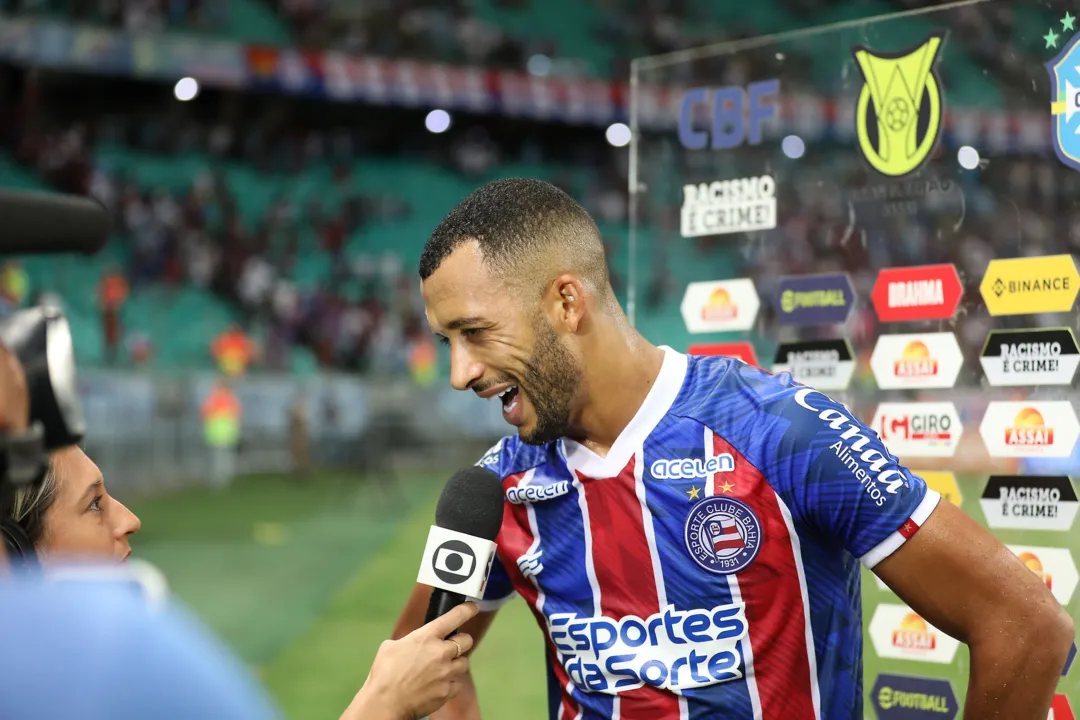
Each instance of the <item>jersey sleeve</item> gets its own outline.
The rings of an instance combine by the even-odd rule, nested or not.
[[[493,562],[487,583],[484,589],[483,597],[478,602],[479,607],[482,612],[489,612],[497,610],[514,597],[516,593],[510,578],[500,557],[496,556]]]
[[[798,386],[786,401],[783,413],[792,423],[781,439],[780,457],[787,459],[785,471],[789,474],[793,512],[824,534],[837,540],[869,569],[890,555],[918,530],[937,506],[941,496],[890,454],[878,435],[843,405],[815,390]]]
[[[496,556],[493,561],[487,582],[484,588],[483,597],[479,599],[478,604],[482,612],[488,612],[496,610],[513,598],[516,594],[510,578],[500,557]],[[491,470],[502,477],[501,466],[504,458],[503,451],[507,438],[503,437],[486,452],[476,465]]]

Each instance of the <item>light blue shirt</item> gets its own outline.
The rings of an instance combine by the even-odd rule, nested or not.
[[[245,667],[187,611],[173,604],[156,607],[144,598],[136,583],[112,581],[55,582],[32,577],[0,579],[0,718],[7,720],[151,720],[277,720],[282,717]]]

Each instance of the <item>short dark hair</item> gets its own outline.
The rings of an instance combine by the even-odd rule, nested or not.
[[[562,265],[579,273],[598,290],[610,286],[602,239],[596,224],[586,210],[566,193],[548,182],[525,178],[511,178],[493,181],[480,187],[455,206],[433,231],[421,255],[419,273],[422,280],[429,278],[456,249],[467,242],[476,241],[486,265],[497,273],[546,282],[547,278],[537,277],[532,263],[551,256],[559,259]]]

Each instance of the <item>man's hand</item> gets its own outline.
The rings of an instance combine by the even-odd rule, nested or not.
[[[1074,635],[1073,622],[1042,581],[992,535],[957,508],[943,499],[918,532],[873,570],[917,613],[936,627],[967,644],[970,650],[970,679],[963,717],[969,720],[1033,720],[1047,717],[1049,706]]]
[[[475,603],[466,603],[455,608],[445,615],[397,640],[388,640],[382,643],[367,680],[343,715],[341,720],[414,720],[434,713],[458,692],[461,678],[467,673],[469,661],[465,655],[472,648],[473,640],[468,634],[458,633],[445,640],[446,636],[477,615],[478,609]]]

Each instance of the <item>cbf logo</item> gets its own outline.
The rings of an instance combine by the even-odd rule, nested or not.
[[[937,141],[942,126],[943,106],[941,86],[934,69],[937,56],[944,38],[944,32],[935,32],[923,43],[915,48],[897,53],[876,53],[862,46],[854,47],[853,53],[865,81],[857,101],[856,128],[860,150],[870,164],[885,176],[900,177],[916,171],[929,156]]]
[[[753,510],[743,502],[729,497],[712,497],[701,501],[691,509],[685,527],[685,543],[690,554],[699,565],[710,572],[723,575],[735,574],[746,568],[755,558],[760,548],[762,539],[762,525]]]
[[[1080,54],[1077,50],[1080,34],[1078,32],[1056,58],[1045,64],[1050,76],[1052,88],[1052,100],[1051,105],[1053,142],[1056,154],[1062,163],[1075,170],[1080,170],[1080,119],[1076,118],[1080,106],[1080,71],[1077,67],[1080,62]]]

